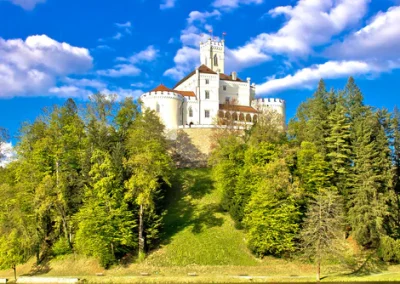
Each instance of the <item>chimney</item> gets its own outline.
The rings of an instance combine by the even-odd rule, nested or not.
[[[237,71],[236,73],[235,71],[231,73],[232,80],[236,81],[237,79]]]

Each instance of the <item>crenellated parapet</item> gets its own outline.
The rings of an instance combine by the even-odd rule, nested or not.
[[[252,107],[256,109],[261,112],[274,111],[282,115],[285,122],[286,116],[286,101],[278,98],[260,98],[258,99],[252,100],[252,104],[251,102]]]
[[[175,99],[183,102],[184,101],[184,97],[180,94],[175,92],[169,91],[152,91],[142,94],[140,98],[142,101],[150,99],[158,99],[156,100],[163,99]]]

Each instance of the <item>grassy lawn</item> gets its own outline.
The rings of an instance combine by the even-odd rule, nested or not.
[[[159,249],[149,254],[147,258],[141,263],[134,263],[127,266],[116,266],[106,271],[100,267],[96,260],[79,256],[68,255],[51,261],[39,270],[34,276],[53,277],[77,277],[92,283],[222,283],[277,282],[315,282],[315,267],[309,264],[270,257],[259,260],[252,255],[247,248],[243,231],[235,229],[231,218],[225,213],[221,211],[219,206],[221,195],[213,187],[209,169],[186,169],[179,171],[174,187],[167,195],[168,211],[165,217],[165,240]],[[356,282],[375,281],[400,281],[400,266],[384,266],[372,273],[364,275],[353,275],[340,265],[323,265],[322,270],[323,282],[345,282],[352,281]],[[33,261],[17,267],[18,275],[32,274]],[[12,270],[0,271],[0,277],[12,278]],[[198,276],[188,276],[188,273],[196,273]],[[105,276],[96,276],[96,273],[103,273]],[[150,276],[141,276],[141,273],[148,273]]]
[[[150,265],[161,266],[209,265],[257,265],[258,261],[251,255],[246,246],[243,232],[235,229],[231,218],[225,213],[221,212],[219,204],[221,197],[219,193],[213,188],[209,169],[181,170],[176,185],[168,196],[169,210],[165,218],[166,240],[160,249],[153,253],[147,258],[146,263]]]

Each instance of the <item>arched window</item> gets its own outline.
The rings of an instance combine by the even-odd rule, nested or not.
[[[158,112],[160,112],[160,107],[159,103],[157,103],[156,108],[156,112],[160,113]]]
[[[216,54],[214,56],[214,66],[218,66],[218,58]]]
[[[189,111],[189,117],[193,117],[193,110],[190,106]]]

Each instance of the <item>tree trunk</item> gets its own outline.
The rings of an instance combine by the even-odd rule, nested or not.
[[[144,246],[143,229],[143,205],[140,205],[139,218],[139,256],[144,253]]]
[[[320,261],[318,258],[317,265],[317,271],[316,278],[317,282],[320,282]]]
[[[13,265],[12,267],[14,271],[14,280],[16,281],[17,280],[16,271],[16,265]]]

